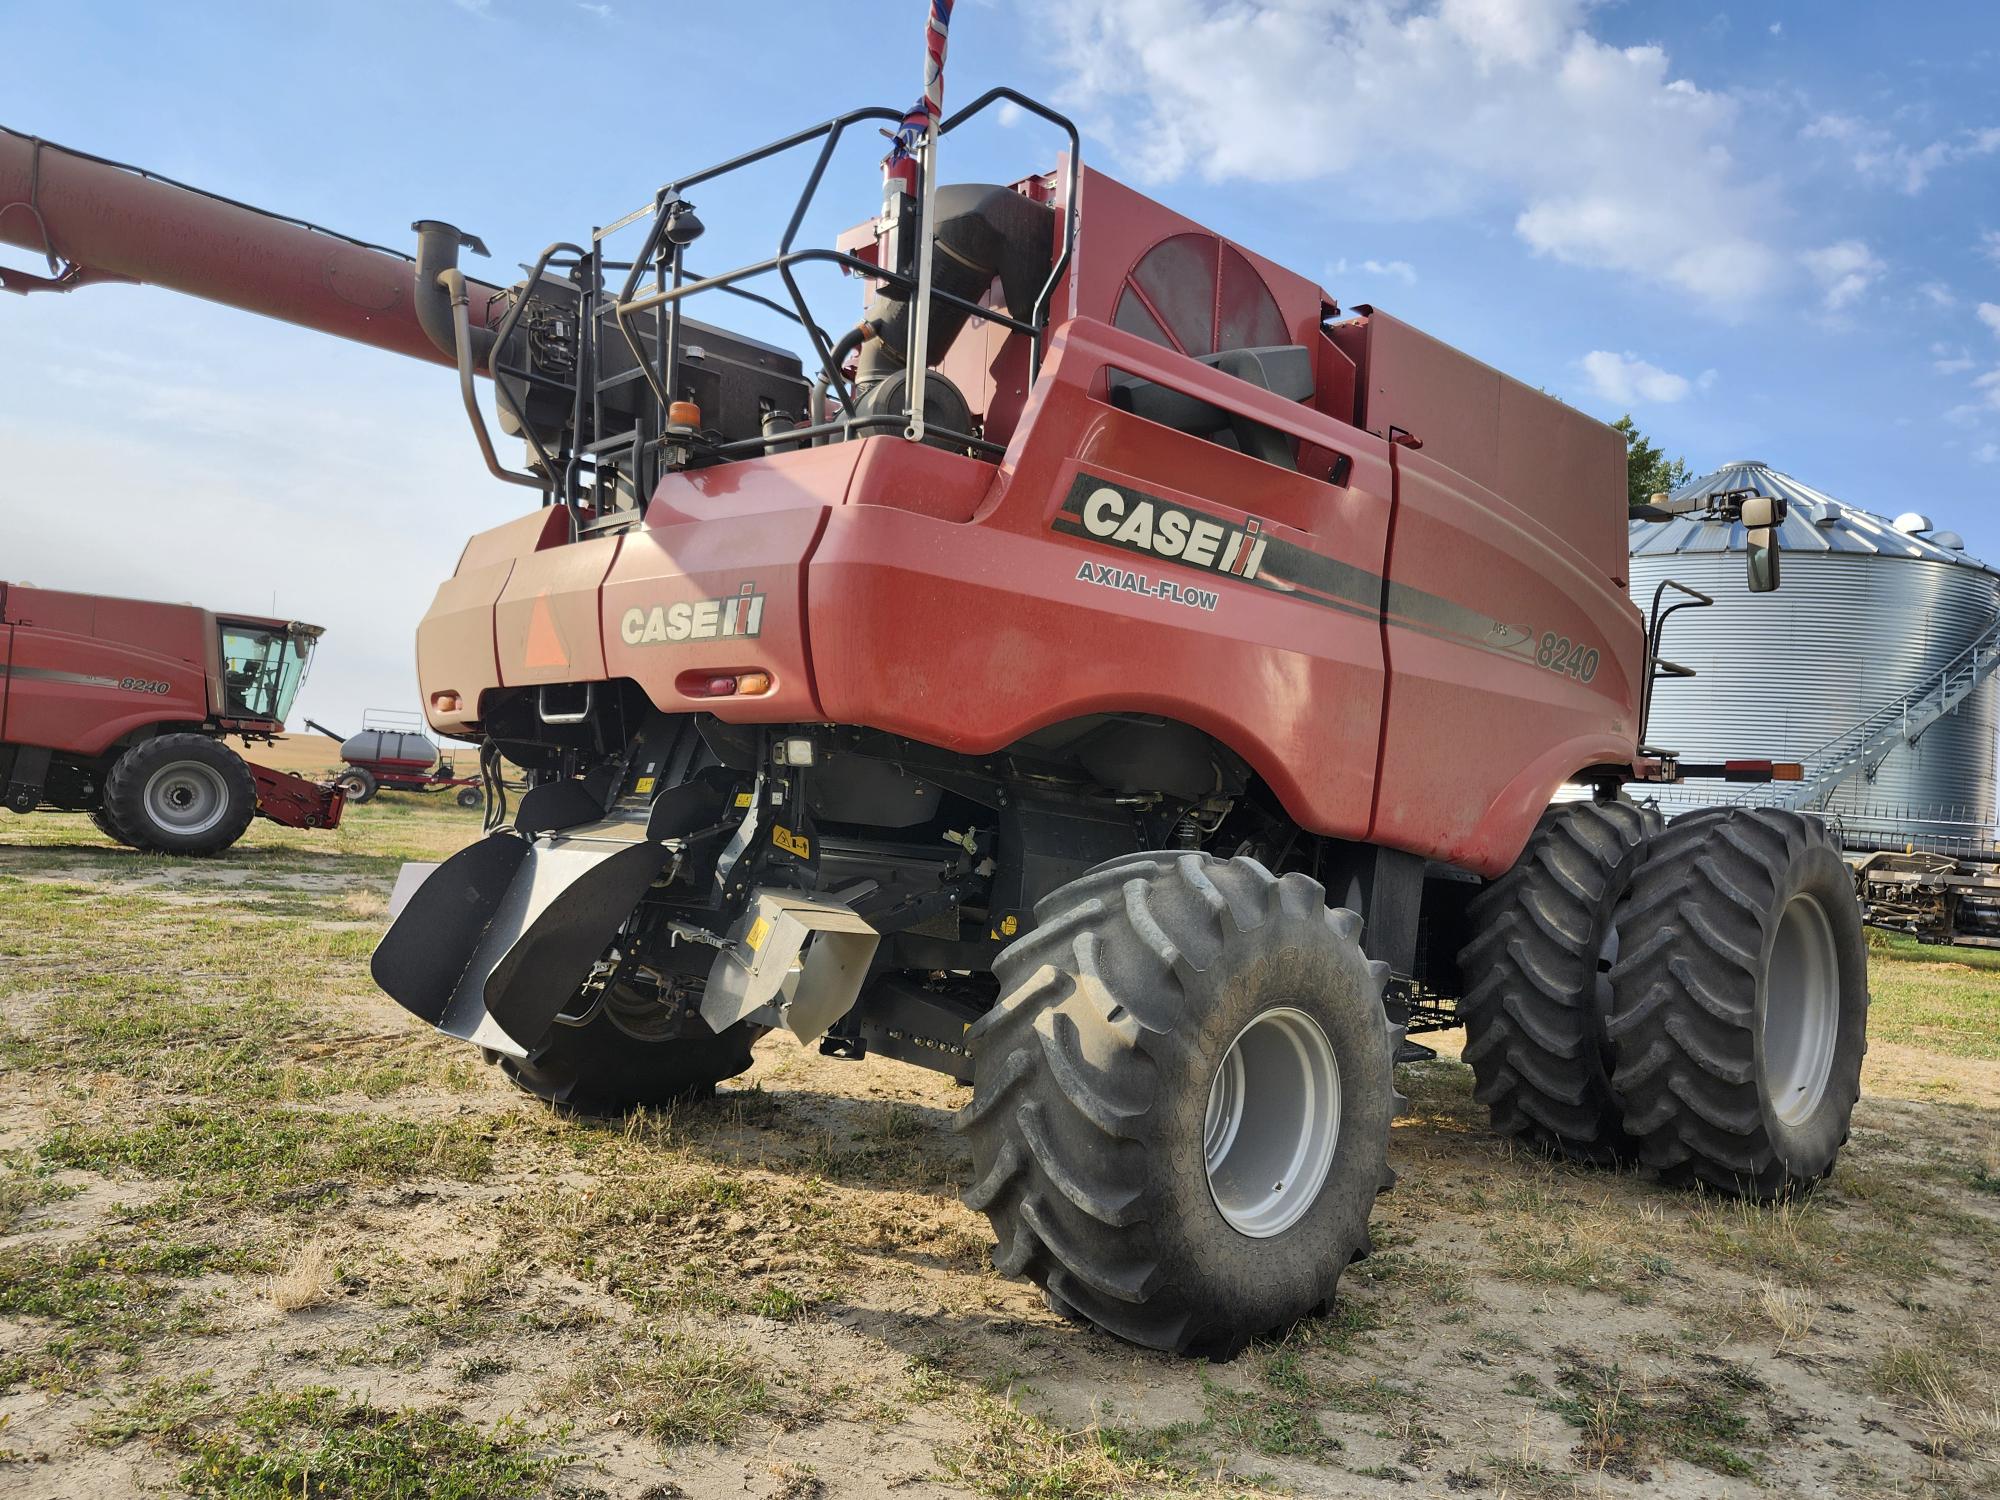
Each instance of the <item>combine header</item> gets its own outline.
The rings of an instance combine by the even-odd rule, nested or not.
[[[1622,789],[1683,775],[1672,753],[1643,744],[1642,704],[1659,643],[1628,599],[1622,438],[1615,432],[1372,307],[1343,312],[1322,288],[1084,165],[1068,120],[1003,88],[959,111],[858,109],[667,185],[605,232],[551,245],[504,291],[463,277],[457,228],[422,222],[413,263],[60,151],[0,137],[0,201],[30,193],[29,155],[40,154],[40,219],[0,214],[0,232],[56,254],[58,285],[113,273],[167,282],[454,367],[487,467],[541,496],[541,507],[473,538],[418,629],[419,676],[430,727],[528,769],[533,785],[482,839],[415,883],[373,961],[379,983],[418,1017],[484,1049],[531,1091],[601,1111],[695,1095],[748,1066],[754,1040],[778,1027],[836,1057],[878,1052],[968,1080],[969,1203],[992,1218],[999,1269],[1035,1278],[1058,1310],[1146,1345],[1219,1356],[1328,1302],[1385,1185],[1396,1054],[1409,1020],[1465,1025],[1479,1092],[1501,1129],[1576,1158],[1646,1161],[1672,1180],[1771,1198],[1830,1171],[1857,1094],[1867,994],[1861,933],[1846,869],[1817,820],[1747,807],[1662,824]],[[802,190],[773,214],[771,255],[706,278],[684,268],[715,184],[793,152]],[[1056,129],[1069,150],[1006,184],[940,184],[940,149],[1004,102]],[[895,131],[878,214],[828,246],[799,243],[844,142]],[[789,322],[791,348],[695,322],[688,309],[745,297]],[[808,304],[798,273],[810,263],[846,268],[870,290],[858,320]],[[1756,588],[1776,585],[1769,502],[1744,505]],[[525,466],[502,463],[475,396],[483,374]],[[1565,781],[1588,785],[1594,800],[1550,808]]]

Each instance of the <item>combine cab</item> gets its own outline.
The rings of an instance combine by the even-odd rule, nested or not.
[[[214,854],[233,845],[256,815],[294,827],[334,828],[343,807],[339,793],[291,775],[247,763],[225,741],[235,735],[247,745],[279,735],[322,630],[299,622],[217,614],[191,606],[75,594],[0,583],[0,776],[7,808],[21,814],[47,809],[88,813],[106,835],[137,848],[177,854]]]
[[[155,279],[452,366],[486,466],[542,504],[470,540],[418,629],[418,668],[429,727],[528,770],[527,793],[490,809],[490,834],[433,870],[407,870],[373,973],[412,1014],[487,1051],[527,1089],[572,1107],[613,1110],[701,1094],[749,1065],[753,1041],[777,1027],[833,1056],[887,1055],[967,1081],[968,1202],[992,1219],[999,1269],[1035,1278],[1058,1310],[1149,1346],[1219,1356],[1328,1303],[1383,1187],[1405,1027],[1465,1025],[1479,1092],[1502,1131],[1581,1160],[1647,1162],[1669,1179],[1768,1199],[1830,1171],[1858,1091],[1866,1002],[1864,953],[1849,877],[1819,822],[1747,808],[1660,824],[1643,786],[1691,775],[1770,777],[1769,761],[1695,767],[1644,743],[1644,705],[1662,642],[1630,602],[1621,435],[1374,308],[1343,311],[1321,287],[1083,165],[1071,124],[1025,96],[997,89],[955,115],[862,108],[665,186],[602,233],[553,245],[508,289],[468,280],[453,226],[423,222],[413,263],[47,147],[36,190],[73,285],[101,273]],[[794,153],[804,187],[772,215],[773,254],[718,276],[686,271],[712,184]],[[1006,184],[939,184],[945,143],[1004,102],[1067,137],[1068,152]],[[880,178],[852,200],[883,210],[830,246],[799,243],[841,145],[897,133]],[[1770,500],[1743,501],[1755,589],[1777,584]],[[866,288],[861,309],[810,306],[801,269],[840,266]],[[694,321],[694,300],[786,322],[777,344]],[[503,463],[477,397],[483,375],[524,466]],[[203,275],[202,250],[247,271],[239,287]],[[1565,782],[1592,800],[1550,809]]]

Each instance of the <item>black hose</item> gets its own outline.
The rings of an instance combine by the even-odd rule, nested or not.
[[[829,362],[837,370],[851,353],[866,340],[879,332],[878,326],[865,321],[847,331],[833,347]],[[808,410],[808,425],[817,426],[826,421],[826,396],[829,380],[826,370],[822,368],[813,385]]]

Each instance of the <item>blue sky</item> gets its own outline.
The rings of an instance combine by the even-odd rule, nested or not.
[[[1190,0],[961,0],[953,29],[948,104],[1005,81],[1066,108],[1086,127],[1085,157],[1324,285],[1345,304],[1369,300],[1602,417],[1625,412],[1697,469],[1755,456],[1877,511],[1924,510],[2000,561],[2000,8],[1988,3],[1586,3],[1582,0],[1298,0],[1221,4]],[[639,203],[658,181],[858,103],[906,104],[920,82],[921,1],[764,7],[525,0],[155,5],[0,6],[13,64],[0,88],[0,122],[394,245],[415,217],[451,218],[493,246],[492,275]],[[483,475],[448,373],[142,287],[0,302],[0,577],[283,611],[330,627],[303,709],[336,724],[413,701],[412,627],[469,533],[517,513],[520,493]],[[788,167],[756,191],[701,198],[709,265],[772,242]],[[1053,155],[1046,133],[998,123],[958,149],[951,176],[1019,175]],[[872,210],[875,150],[860,142],[829,182],[825,232]],[[827,289],[831,319],[853,286]]]

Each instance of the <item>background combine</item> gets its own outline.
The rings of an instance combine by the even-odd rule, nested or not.
[[[1768,1199],[1829,1171],[1856,1101],[1867,1005],[1861,932],[1847,873],[1820,823],[1790,810],[1733,807],[1664,824],[1627,786],[1777,775],[1769,760],[1689,761],[1645,742],[1645,709],[1665,626],[1629,602],[1620,435],[1371,307],[1345,314],[1320,287],[1084,166],[1069,122],[1023,95],[996,89],[963,111],[859,109],[666,186],[604,232],[551,246],[505,291],[465,279],[456,227],[423,221],[414,261],[18,137],[0,138],[0,196],[35,193],[55,288],[118,274],[176,286],[454,367],[486,466],[544,503],[471,541],[418,630],[419,676],[431,727],[483,747],[491,836],[405,883],[373,972],[410,1012],[482,1048],[539,1095],[603,1110],[697,1094],[746,1068],[757,1036],[779,1026],[835,1056],[888,1055],[969,1080],[970,1202],[991,1218],[999,1268],[1036,1279],[1057,1309],[1145,1345],[1217,1356],[1329,1303],[1382,1187],[1404,1027],[1464,1023],[1481,1094],[1500,1129],[1585,1161],[1643,1160],[1671,1179]],[[775,253],[716,277],[686,273],[699,193],[793,150],[812,161]],[[1004,101],[1063,132],[1065,156],[1010,183],[938,185],[939,142]],[[879,214],[825,247],[795,243],[844,139],[894,129]],[[831,335],[798,280],[809,264],[845,267],[872,289],[859,325]],[[1727,518],[1745,532],[1752,588],[1775,587],[1781,500],[1744,495]],[[691,298],[744,296],[790,325],[795,349],[693,321]],[[502,463],[476,398],[484,374],[525,467]],[[532,781],[516,805],[496,787],[501,754]],[[1592,800],[1550,810],[1565,782]]]
[[[255,815],[300,829],[337,826],[343,802],[338,791],[245,760],[225,742],[234,735],[247,746],[280,735],[322,629],[297,622],[249,616],[222,616],[193,606],[68,593],[0,583],[0,775],[6,807],[20,815],[44,808],[88,813],[106,835],[137,848],[175,854],[213,854],[234,845]]]

